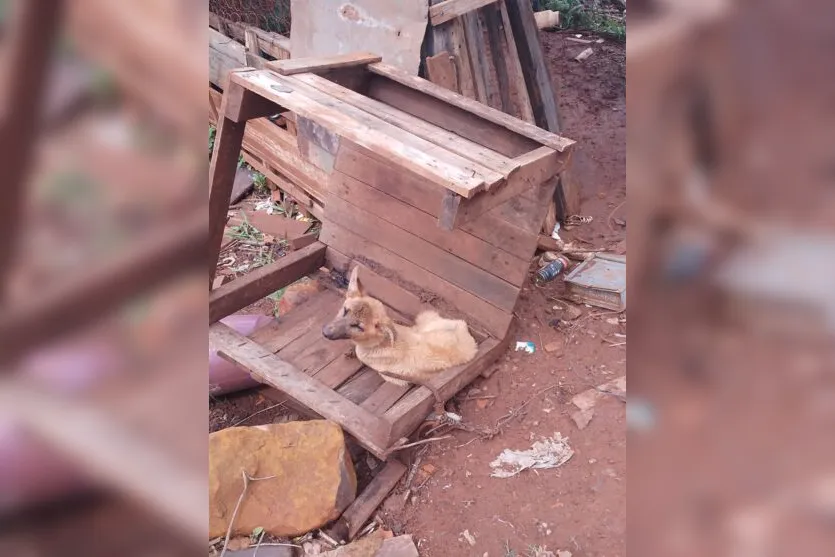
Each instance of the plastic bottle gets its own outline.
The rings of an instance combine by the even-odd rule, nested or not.
[[[568,268],[569,264],[568,260],[564,256],[559,256],[553,261],[541,268],[537,272],[537,280],[540,282],[549,282],[555,279],[563,271]]]

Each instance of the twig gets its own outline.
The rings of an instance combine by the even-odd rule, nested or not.
[[[452,435],[445,435],[447,436],[429,438],[414,442],[403,445],[393,447],[387,450],[385,454],[387,455],[393,452],[412,447],[425,444],[431,442],[443,440],[447,439],[452,437]]]
[[[280,403],[279,403],[257,411],[250,415],[245,417],[231,425],[230,427],[234,427],[263,412],[265,412],[275,408],[283,406],[287,402],[285,401]]]
[[[485,399],[493,399],[497,398],[497,395],[483,395],[479,396],[475,396],[467,397],[460,400],[462,401],[482,400]]]
[[[606,220],[607,225],[614,233],[615,231],[611,223],[613,217],[615,213],[616,212],[626,203],[626,199],[624,199],[621,203],[616,206],[609,214]]]
[[[543,394],[560,386],[558,383],[541,390],[520,405],[498,420],[495,428],[499,429],[510,420],[517,416],[519,412],[535,399]]]
[[[255,478],[249,476],[243,468],[241,471],[244,485],[231,517],[224,541],[223,547],[221,551],[220,557],[224,557],[225,553],[226,553],[234,522],[237,516],[239,509],[247,491],[248,487],[250,481],[257,481],[275,478],[275,475],[269,477]]]

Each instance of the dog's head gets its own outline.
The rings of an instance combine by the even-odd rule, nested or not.
[[[358,267],[354,267],[351,273],[345,300],[334,320],[324,326],[322,332],[324,337],[331,340],[349,339],[358,344],[374,346],[387,341],[394,342],[395,338],[395,330],[393,324],[389,318],[382,303],[378,300],[366,295],[358,276]]]

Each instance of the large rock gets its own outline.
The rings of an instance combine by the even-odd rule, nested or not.
[[[266,532],[278,536],[295,536],[319,527],[338,517],[356,496],[356,476],[341,429],[336,423],[321,420],[250,427],[227,428],[209,435],[209,466],[210,538],[224,536],[243,488],[242,469],[252,478],[274,478],[251,481],[234,521],[232,535],[249,535],[257,527],[263,527]]]

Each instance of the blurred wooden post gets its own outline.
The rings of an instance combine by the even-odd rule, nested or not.
[[[0,166],[3,172],[2,200],[0,204],[0,305],[4,302],[6,286],[6,275],[13,259],[15,246],[21,224],[24,205],[24,190],[32,161],[39,119],[39,111],[45,91],[51,51],[62,20],[63,5],[62,1],[40,2],[20,0],[14,4],[13,19],[7,46],[6,77],[2,82],[6,90],[2,94],[3,105],[0,117]]]

